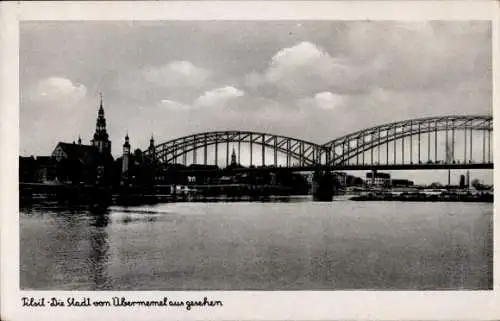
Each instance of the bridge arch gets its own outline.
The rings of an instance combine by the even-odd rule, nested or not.
[[[155,152],[154,158],[162,164],[182,163],[187,166],[187,160],[188,154],[191,154],[194,163],[202,164],[209,164],[208,155],[209,147],[213,148],[215,153],[214,160],[217,165],[218,151],[219,144],[226,146],[226,165],[228,164],[229,156],[229,144],[237,144],[238,148],[238,156],[241,156],[240,149],[241,144],[248,144],[250,148],[250,165],[259,165],[266,164],[265,157],[265,150],[270,149],[274,152],[273,165],[277,166],[277,154],[280,153],[286,157],[286,165],[290,166],[294,160],[298,166],[314,166],[321,163],[321,156],[325,154],[322,146],[309,141],[285,136],[266,133],[247,131],[216,131],[193,134],[167,141],[155,146],[154,152]],[[261,148],[261,155],[262,159],[260,161],[253,158],[254,147]],[[201,158],[202,162],[197,162],[198,150],[202,150]],[[143,155],[151,157],[150,151],[146,150]],[[182,160],[178,163],[179,158]]]
[[[493,130],[493,123],[491,115],[452,115],[448,116],[440,116],[428,117],[399,121],[376,126],[351,133],[322,144],[328,154],[330,160],[328,165],[344,165],[355,160],[357,164],[361,155],[364,157],[365,152],[372,151],[370,162],[373,164],[373,151],[378,148],[378,153],[380,153],[380,147],[385,145],[386,159],[388,163],[389,155],[389,143],[394,144],[393,152],[394,160],[396,159],[396,153],[401,153],[402,157],[402,161],[404,164],[405,147],[404,140],[409,137],[418,136],[418,146],[413,146],[413,139],[410,139],[408,148],[411,156],[415,147],[418,151],[418,162],[422,161],[421,156],[420,142],[423,134],[425,134],[428,142],[428,155],[431,151],[430,146],[431,146],[430,137],[432,133],[435,146],[433,150],[434,154],[434,161],[436,161],[438,151],[437,132],[446,132],[446,147],[451,143],[451,149],[454,152],[455,131],[463,131],[465,143],[464,160],[472,160],[472,131],[483,131],[483,162],[486,162],[486,148],[488,149],[488,162],[490,162],[491,131]],[[396,141],[401,140],[401,150],[396,150]],[[488,135],[488,146],[486,147],[486,132]],[[467,151],[467,139],[469,139],[469,148]]]
[[[193,134],[167,141],[155,146],[153,156],[149,150],[143,152],[145,156],[153,157],[162,164],[170,164],[179,163],[187,165],[188,154],[192,156],[192,164],[219,164],[218,157],[219,145],[225,145],[226,166],[229,164],[230,145],[238,147],[238,164],[241,156],[240,145],[245,144],[250,146],[249,164],[254,166],[271,165],[278,166],[277,155],[285,156],[287,167],[314,167],[320,165],[334,166],[351,165],[384,165],[381,161],[384,157],[387,165],[425,164],[426,160],[434,164],[438,162],[438,149],[440,149],[439,157],[447,158],[444,163],[464,162],[473,163],[473,131],[475,146],[478,150],[477,138],[481,141],[481,135],[477,132],[482,132],[482,163],[492,165],[491,134],[493,130],[493,120],[491,115],[448,115],[411,119],[388,123],[357,131],[340,137],[321,145],[313,142],[281,135],[249,131],[216,131]],[[462,136],[464,149],[455,154],[456,138],[459,142]],[[208,149],[212,149],[214,162],[208,160]],[[445,137],[446,141],[438,141],[438,134]],[[365,157],[369,157],[369,162],[365,162]],[[269,158],[269,149],[273,155]],[[381,158],[381,149],[385,155]],[[378,153],[375,161],[374,152]],[[461,153],[463,157],[455,157]],[[397,163],[396,156],[400,157]],[[261,160],[256,159],[260,156]],[[440,159],[439,164],[443,163]]]

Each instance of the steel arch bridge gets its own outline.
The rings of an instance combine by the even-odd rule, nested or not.
[[[215,131],[190,135],[165,142],[155,146],[154,154],[154,158],[161,163],[168,164],[180,162],[185,165],[188,163],[188,154],[192,155],[192,163],[198,164],[198,150],[202,150],[201,158],[203,160],[201,164],[208,165],[208,156],[209,147],[213,145],[213,151],[214,163],[217,165],[219,161],[218,156],[218,145],[225,145],[226,166],[229,165],[230,143],[237,144],[238,163],[240,162],[241,150],[241,144],[248,144],[249,148],[249,164],[253,167],[255,158],[254,151],[260,147],[261,165],[266,163],[266,149],[271,149],[273,153],[273,164],[277,166],[278,162],[278,153],[284,154],[286,159],[287,166],[291,166],[293,159],[301,166],[313,166],[320,163],[319,155],[322,155],[324,150],[322,146],[309,141],[278,135],[246,131]],[[152,156],[152,151],[148,150],[145,155]]]
[[[247,131],[217,131],[194,134],[170,140],[154,146],[154,148],[144,152],[145,156],[152,158],[162,164],[188,164],[190,159],[192,164],[212,164],[219,165],[219,146],[225,146],[225,166],[229,165],[230,146],[237,149],[237,163],[241,162],[241,145],[247,145],[249,167],[274,167],[302,169],[324,166],[335,168],[373,168],[379,166],[390,166],[398,168],[418,168],[430,165],[450,166],[459,164],[462,166],[488,168],[493,168],[492,145],[491,134],[493,130],[493,120],[491,115],[449,115],[411,119],[384,124],[351,133],[322,144],[280,135]],[[213,158],[213,162],[209,160],[209,149]]]
[[[456,149],[457,136],[461,135],[460,147],[463,147],[461,161],[470,163],[474,162],[473,151],[474,142],[479,139],[482,146],[482,163],[491,162],[491,133],[493,129],[492,116],[484,115],[462,115],[458,116],[445,116],[420,118],[394,122],[361,130],[335,139],[323,145],[329,154],[330,165],[339,165],[351,163],[365,164],[368,157],[370,164],[381,164],[384,160],[387,165],[392,157],[393,164],[399,161],[403,164],[408,163],[434,162],[439,161],[439,147],[444,143],[442,150],[445,154],[443,161],[452,163],[457,161],[458,157]],[[481,132],[482,137],[474,137],[474,132]],[[421,150],[424,143],[427,150]],[[380,155],[382,148],[386,155]],[[370,155],[365,154],[369,151]]]

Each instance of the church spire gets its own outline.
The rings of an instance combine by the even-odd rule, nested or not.
[[[102,93],[100,93],[100,104],[98,112],[98,116],[96,124],[96,133],[106,134],[106,121],[104,113],[103,102],[102,97]]]
[[[100,118],[104,118],[104,114],[103,101],[103,97],[101,92],[99,95],[100,96],[100,100],[98,113],[98,117]]]
[[[111,151],[111,144],[108,134],[106,130],[106,121],[104,113],[102,93],[100,93],[100,100],[97,120],[96,121],[96,130],[92,141],[92,145],[98,148],[101,153],[103,152],[110,153]]]
[[[150,141],[150,146],[149,144],[148,150],[150,154],[150,155],[154,160],[156,157],[156,152],[154,138],[152,133]]]
[[[127,147],[130,148],[129,138],[128,131],[127,132],[125,138],[125,142],[123,146],[123,147]]]
[[[150,147],[153,147],[154,149],[154,137],[152,132],[150,142]]]
[[[237,158],[234,146],[233,146],[232,150],[231,159],[231,165],[236,165],[237,163],[237,159],[235,158]]]

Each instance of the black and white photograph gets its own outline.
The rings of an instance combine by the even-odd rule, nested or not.
[[[494,290],[493,270],[494,216],[493,45],[491,20],[252,19],[158,20],[51,20],[19,21],[19,148],[18,152],[19,250],[19,291],[179,291],[183,293],[202,291],[410,291],[488,292]],[[205,304],[222,305],[220,300]]]
[[[492,222],[493,206],[491,30],[490,22],[264,21],[163,21],[149,22],[23,22],[20,27],[20,264],[20,288],[54,290],[201,290],[492,289]]]

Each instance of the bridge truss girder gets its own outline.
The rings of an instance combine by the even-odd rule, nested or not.
[[[285,155],[287,166],[291,165],[292,160],[298,161],[298,164],[302,166],[313,166],[321,162],[320,156],[324,154],[322,146],[307,141],[284,136],[271,134],[245,131],[216,131],[190,135],[172,140],[155,146],[155,158],[158,162],[166,164],[176,163],[177,159],[182,157],[182,163],[187,164],[186,155],[190,153],[193,155],[193,163],[196,163],[198,150],[203,149],[203,162],[206,166],[208,162],[207,151],[210,146],[214,146],[214,160],[217,165],[218,153],[218,145],[226,145],[226,165],[229,164],[229,144],[238,144],[238,158],[241,156],[240,149],[241,144],[248,144],[250,147],[250,164],[254,165],[254,147],[261,148],[261,160],[260,164],[266,164],[266,149],[273,151],[273,164],[277,166],[278,153]],[[144,156],[150,156],[149,151],[145,151]]]
[[[419,136],[418,146],[413,146],[413,140],[409,140],[410,156],[414,147],[418,149],[418,157],[420,161],[420,139],[423,134],[427,134],[430,145],[430,136],[434,133],[434,140],[437,147],[437,132],[452,131],[452,147],[455,139],[454,131],[461,131],[470,132],[470,145],[472,145],[472,131],[483,131],[483,161],[485,157],[485,137],[488,132],[488,162],[490,162],[491,136],[493,129],[493,121],[491,115],[462,115],[460,116],[443,116],[412,119],[385,124],[354,132],[338,138],[321,145],[308,141],[280,135],[247,131],[217,131],[194,134],[171,140],[155,146],[154,155],[150,155],[148,151],[143,152],[145,156],[152,157],[158,162],[165,164],[177,163],[178,158],[182,158],[182,163],[187,164],[187,155],[191,153],[193,157],[193,163],[199,164],[197,151],[203,150],[203,165],[208,163],[207,151],[210,146],[215,146],[214,162],[218,164],[218,146],[221,144],[226,146],[226,165],[229,164],[229,144],[237,144],[238,150],[238,163],[240,163],[240,144],[248,144],[250,148],[250,165],[261,164],[266,164],[266,149],[273,151],[273,164],[277,166],[277,154],[286,155],[286,167],[292,167],[296,165],[304,167],[326,165],[330,166],[345,165],[356,158],[356,164],[359,164],[359,157],[363,157],[363,164],[366,151],[371,151],[370,164],[374,164],[373,150],[377,149],[380,155],[380,146],[394,144],[394,151],[396,155],[396,141],[401,140],[403,162],[404,164],[404,140],[408,137]],[[254,147],[261,148],[261,162],[255,162]],[[469,146],[470,158],[472,158],[472,147]],[[388,148],[386,152],[389,159]],[[292,164],[292,160],[298,162]]]
[[[355,159],[359,164],[359,156],[370,150],[373,152],[375,148],[392,143],[398,140],[403,140],[407,137],[418,136],[429,133],[448,132],[452,132],[460,130],[467,131],[478,131],[489,132],[489,136],[493,128],[492,116],[443,116],[439,117],[430,117],[401,121],[374,127],[352,133],[333,140],[323,145],[329,151],[330,165],[336,165],[345,164]],[[412,140],[410,140],[410,154],[412,154]],[[370,162],[373,163],[373,153],[370,158]]]

